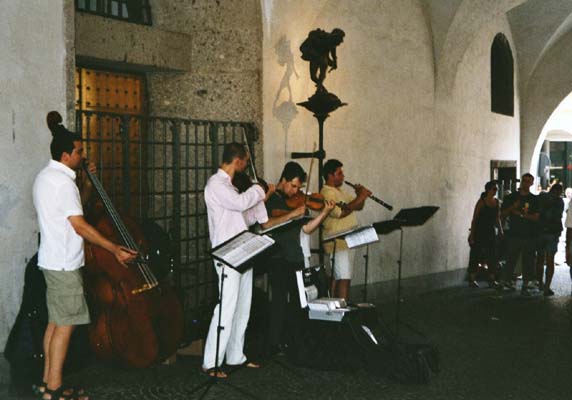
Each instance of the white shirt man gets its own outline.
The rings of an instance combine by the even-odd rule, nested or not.
[[[251,222],[266,222],[267,217],[258,215],[260,207],[252,208],[264,201],[265,195],[264,191],[259,185],[254,185],[241,194],[231,183],[235,172],[243,171],[247,165],[248,157],[240,144],[232,143],[225,147],[221,168],[208,180],[204,194],[208,217],[209,233],[213,248],[248,228],[246,218]],[[252,269],[241,274],[231,268],[225,267],[224,272],[225,276],[222,297],[222,310],[220,323],[223,328],[220,332],[220,337],[217,366],[220,366],[225,356],[227,365],[239,365],[245,363],[247,359],[243,352],[245,333],[249,318],[252,295]],[[203,370],[214,376],[218,320],[220,303],[215,308],[211,321],[205,347],[203,362]],[[219,291],[223,268],[220,263],[215,262],[215,268],[219,278]],[[221,370],[217,377],[227,377]],[[255,363],[250,363],[246,366],[257,367]]]
[[[38,266],[44,269],[52,270],[71,271],[78,269],[84,265],[83,238],[75,231],[68,218],[77,215],[84,215],[78,188],[75,183],[76,175],[75,171],[58,161],[50,160],[47,166],[38,174],[33,187],[33,201],[37,212],[41,238],[38,256]]]

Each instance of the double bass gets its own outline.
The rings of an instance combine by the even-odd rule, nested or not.
[[[85,248],[86,286],[92,319],[89,329],[89,338],[91,347],[99,360],[117,363],[125,366],[143,368],[165,359],[175,352],[181,340],[183,331],[183,314],[181,305],[173,288],[158,281],[156,275],[161,265],[153,265],[151,257],[145,257],[149,245],[140,226],[129,218],[121,218],[97,177],[84,164],[84,170],[100,197],[106,212],[88,216],[90,223],[103,235],[115,243],[119,243],[138,252],[139,257],[126,268],[118,262],[112,254],[102,248],[86,243]]]

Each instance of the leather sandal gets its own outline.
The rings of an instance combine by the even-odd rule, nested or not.
[[[65,388],[61,387],[55,390],[52,390],[46,387],[44,392],[41,394],[40,399],[45,400],[75,400],[76,399],[73,393],[71,393],[65,394],[66,390]],[[50,395],[50,399],[47,399],[44,397],[46,394]]]
[[[37,383],[34,383],[32,386],[32,390],[35,395],[39,395],[39,396],[43,395],[43,394],[47,387],[47,383],[45,382],[41,382]]]
[[[229,364],[227,364],[233,371],[240,368],[258,369],[262,367],[261,366],[258,362],[256,362],[250,359],[247,359],[247,360],[240,364],[235,365]]]
[[[61,400],[59,399],[68,400],[76,400],[89,399],[89,396],[83,388],[67,387],[63,387],[63,385],[59,388],[55,390],[48,389],[46,384],[43,391],[38,394],[40,399],[44,400],[44,394],[47,393],[51,396],[49,400]]]
[[[202,371],[210,377],[213,378],[221,379],[225,379],[229,376],[219,367],[217,373],[216,368],[212,367],[214,368],[207,368],[209,369],[202,368]]]

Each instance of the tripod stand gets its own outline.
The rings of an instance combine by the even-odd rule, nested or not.
[[[440,208],[435,206],[424,206],[420,207],[400,210],[393,220],[385,221],[372,224],[378,234],[386,234],[394,230],[399,229],[400,233],[400,237],[399,258],[397,262],[398,266],[397,292],[396,297],[396,313],[395,317],[396,331],[396,337],[399,338],[399,328],[401,323],[400,318],[401,290],[403,250],[403,227],[423,226],[425,222]],[[410,326],[406,324],[410,329],[417,331]]]

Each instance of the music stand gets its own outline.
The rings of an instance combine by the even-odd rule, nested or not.
[[[399,229],[399,222],[392,220],[387,220],[374,223],[372,225],[376,232],[379,236],[388,234],[393,231]],[[366,247],[366,254],[362,257],[364,257],[365,263],[364,274],[365,272],[363,295],[364,295],[363,302],[367,304],[367,295],[368,275],[369,253],[369,243]]]
[[[345,239],[349,249],[357,248],[366,245],[366,254],[369,248],[369,244],[379,241],[379,238],[372,225],[367,225],[365,226],[358,226],[345,231],[329,235],[323,238],[322,242],[325,243],[333,240],[334,244],[332,256],[332,279],[335,279],[335,263],[336,243],[336,239]],[[366,263],[366,269],[367,267],[367,261]]]
[[[396,301],[396,335],[399,336],[399,325],[401,294],[401,287],[403,247],[403,227],[423,226],[427,221],[440,208],[436,206],[424,206],[400,210],[396,216],[392,220],[374,224],[376,231],[388,233],[394,230],[400,229],[400,245],[398,265],[398,281]]]
[[[204,398],[212,386],[219,383],[223,383],[244,395],[251,398],[256,399],[257,397],[244,389],[234,386],[230,383],[224,380],[229,378],[219,378],[220,367],[218,363],[220,342],[220,333],[225,328],[221,325],[224,285],[224,281],[226,277],[225,268],[227,266],[242,274],[252,267],[252,264],[247,262],[256,256],[260,255],[275,244],[274,240],[267,236],[261,236],[245,230],[212,249],[210,253],[218,265],[222,267],[219,299],[218,322],[216,336],[215,365],[212,377],[211,375],[208,380],[192,389],[189,393],[189,396],[204,387],[206,387],[199,399]]]

